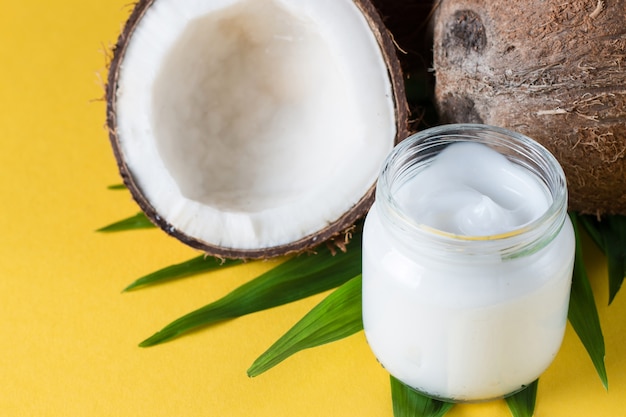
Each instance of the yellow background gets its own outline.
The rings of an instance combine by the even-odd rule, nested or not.
[[[3,0],[0,16],[0,195],[0,416],[340,416],[392,416],[388,377],[370,354],[362,334],[326,346],[302,352],[262,376],[250,380],[244,373],[253,360],[324,296],[320,295],[291,305],[228,322],[157,347],[142,350],[136,344],[173,319],[218,298],[275,263],[255,263],[127,294],[119,293],[132,279],[198,254],[157,230],[102,235],[93,230],[133,214],[138,210],[125,191],[108,191],[106,186],[120,182],[105,128],[105,104],[101,101],[108,54],[130,9],[127,0],[103,1],[67,0],[44,2]],[[600,254],[589,244],[588,258],[606,338],[610,391],[604,391],[587,356],[574,333],[568,328],[562,351],[541,381],[536,416],[624,416],[623,393],[626,389],[626,292],[619,295],[613,305],[607,308],[605,269]],[[502,400],[485,404],[457,406],[448,416],[509,416]]]

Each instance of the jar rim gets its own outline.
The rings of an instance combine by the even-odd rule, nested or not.
[[[420,131],[406,138],[395,147],[385,160],[378,179],[376,195],[376,201],[384,200],[388,210],[387,216],[394,223],[402,223],[402,229],[451,244],[467,245],[473,242],[492,242],[501,244],[517,239],[535,230],[549,231],[550,241],[560,230],[567,214],[567,186],[565,175],[561,166],[555,157],[542,145],[529,137],[517,132],[500,127],[482,124],[446,124]],[[392,176],[396,168],[404,162],[408,155],[415,154],[425,148],[458,142],[467,142],[470,141],[492,145],[496,144],[508,149],[519,155],[532,158],[539,168],[549,173],[549,179],[538,172],[534,172],[546,185],[552,198],[548,208],[538,217],[518,227],[499,234],[470,236],[447,232],[421,223],[411,216],[407,215],[391,191]],[[513,244],[514,251],[520,250],[520,245]],[[536,240],[544,240],[540,236],[532,240],[536,247]],[[521,244],[525,247],[530,244]]]

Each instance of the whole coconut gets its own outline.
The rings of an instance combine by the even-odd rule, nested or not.
[[[548,148],[561,163],[567,176],[570,193],[570,209],[583,213],[597,214],[626,214],[626,0],[605,1],[507,0],[443,0],[439,4],[434,23],[434,65],[436,73],[436,103],[443,122],[478,122],[510,128],[532,137]]]

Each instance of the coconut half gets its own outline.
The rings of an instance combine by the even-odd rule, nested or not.
[[[113,149],[125,184],[148,217],[169,234],[212,255],[231,258],[265,258],[308,249],[344,231],[365,214],[373,200],[374,185],[383,160],[397,142],[406,137],[407,109],[401,75],[393,44],[373,6],[366,0],[143,0],[136,5],[115,47],[107,88],[107,120]]]

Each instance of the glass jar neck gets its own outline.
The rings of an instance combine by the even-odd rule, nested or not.
[[[404,140],[394,149],[385,162],[378,180],[376,195],[376,206],[385,227],[400,241],[412,249],[425,251],[431,256],[449,256],[453,253],[475,257],[499,255],[504,259],[512,259],[526,256],[536,252],[550,243],[559,234],[567,215],[567,189],[565,176],[558,162],[550,152],[532,139],[518,133],[492,126],[469,124],[458,124],[441,126],[420,132]],[[536,177],[545,189],[551,200],[546,211],[530,222],[506,232],[487,236],[477,236],[461,235],[439,230],[422,223],[420,219],[410,215],[396,198],[399,188],[428,168],[438,154],[450,145],[460,142],[470,142],[483,144],[503,155],[511,162],[527,170]]]

